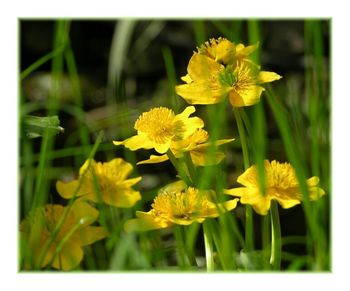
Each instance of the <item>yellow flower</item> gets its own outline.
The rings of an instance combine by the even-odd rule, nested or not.
[[[265,216],[270,208],[271,200],[275,200],[284,208],[290,208],[298,204],[302,201],[302,194],[300,190],[295,172],[292,166],[288,163],[280,163],[276,161],[268,162],[270,161],[264,160],[266,192],[264,197],[259,188],[258,175],[257,169],[255,165],[247,169],[243,174],[238,177],[237,181],[246,187],[242,187],[226,190],[224,193],[240,197],[240,202],[244,204],[250,204],[256,212]],[[308,179],[307,182],[309,194],[309,198],[311,201],[316,200],[325,194],[324,190],[317,186],[319,181],[318,177],[315,176]]]
[[[20,231],[23,249],[22,255],[26,258],[24,268],[31,269],[35,266],[43,268],[51,264],[54,269],[70,270],[78,266],[82,260],[84,255],[82,247],[93,243],[106,237],[108,234],[104,227],[94,226],[90,226],[97,218],[100,213],[86,202],[79,199],[73,203],[69,210],[61,205],[48,204],[43,207],[39,207],[31,211],[27,217],[21,222]],[[68,211],[66,216],[55,238],[52,234],[66,211]],[[47,249],[46,254],[42,254],[51,239],[53,241]],[[42,262],[38,261],[42,258]]]
[[[264,90],[261,84],[277,80],[282,77],[273,72],[265,71],[260,71],[260,67],[247,59],[247,56],[256,48],[253,46],[246,47],[241,44],[237,46],[234,51],[226,42],[221,41],[216,47],[211,47],[193,54],[189,62],[187,70],[188,74],[180,79],[187,83],[175,86],[176,92],[190,104],[213,104],[221,102],[224,98],[228,97],[232,106],[236,107],[249,106],[259,102],[261,94]],[[222,44],[222,48],[218,45]]]
[[[187,138],[195,132],[198,128],[202,128],[204,125],[203,121],[197,117],[193,117],[189,118],[189,115],[196,111],[193,106],[189,106],[180,114],[175,115],[175,113],[170,109],[163,107],[154,108],[149,111],[142,114],[137,120],[134,127],[137,131],[137,135],[131,137],[123,141],[112,141],[116,145],[123,145],[133,151],[141,148],[148,149],[154,148],[157,152],[162,154],[167,152],[171,146],[172,142],[182,140]]]
[[[126,231],[144,231],[170,227],[174,224],[185,225],[189,225],[195,222],[202,223],[207,217],[218,217],[220,212],[228,211],[233,209],[236,207],[238,199],[234,199],[220,204],[215,203],[211,201],[211,197],[215,196],[215,192],[211,190],[205,191],[199,191],[198,189],[191,187],[186,187],[185,183],[181,181],[169,184],[160,190],[152,205],[152,209],[148,212],[137,211],[136,215],[138,218],[127,221],[124,227]]]
[[[201,166],[216,164],[220,163],[224,158],[225,154],[220,151],[215,151],[212,156],[208,156],[208,151],[211,145],[208,141],[209,137],[208,133],[204,129],[199,129],[186,139],[181,141],[174,141],[171,145],[170,149],[173,153],[176,158],[180,158],[184,156],[184,152],[189,152],[191,158],[194,165]],[[149,159],[136,163],[139,164],[150,164],[163,162],[169,159],[167,154],[165,154],[160,156],[156,155],[151,155]],[[222,139],[214,142],[214,146],[218,146],[227,143],[231,142],[235,139]]]
[[[79,179],[66,183],[59,181],[56,184],[56,188],[58,192],[64,199],[71,199],[76,191],[76,196],[81,196],[95,202],[101,202],[118,207],[132,207],[135,203],[141,199],[140,192],[133,189],[131,187],[140,181],[142,177],[127,179],[133,168],[131,164],[126,162],[122,158],[117,158],[105,163],[96,162],[93,160],[87,160],[80,169],[79,174]]]

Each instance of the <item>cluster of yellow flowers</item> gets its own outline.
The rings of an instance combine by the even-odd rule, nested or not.
[[[69,270],[78,266],[84,257],[82,247],[91,244],[108,236],[110,232],[103,226],[92,226],[99,216],[99,212],[92,203],[103,203],[117,207],[132,207],[141,197],[140,192],[135,190],[131,187],[140,181],[141,177],[127,179],[134,166],[120,158],[117,158],[105,163],[97,163],[93,160],[87,160],[80,169],[78,179],[67,183],[59,181],[55,184],[57,191],[63,199],[71,199],[72,203],[65,206],[57,204],[49,204],[33,209],[21,223],[20,228],[22,246],[25,254],[24,263],[24,269],[42,268],[49,266],[58,269]]]
[[[68,270],[78,266],[83,257],[82,247],[109,236],[107,230],[102,226],[90,226],[98,218],[98,211],[93,207],[93,203],[104,203],[117,207],[131,207],[142,198],[139,192],[131,187],[140,181],[141,177],[126,179],[134,167],[119,157],[105,163],[100,163],[88,159],[80,169],[78,179],[67,183],[57,181],[56,188],[61,197],[75,201],[67,207],[50,204],[32,211],[21,224],[21,230],[26,246],[32,255],[31,262],[40,268],[50,265],[58,269]],[[290,208],[301,202],[303,197],[300,190],[294,169],[290,164],[265,160],[265,190],[263,194],[260,188],[257,169],[254,164],[236,179],[243,187],[223,190],[225,194],[237,197],[219,204],[217,194],[211,189],[198,189],[191,176],[189,164],[182,163],[184,173],[190,179],[177,181],[160,189],[148,212],[136,211],[137,218],[125,222],[125,231],[143,231],[170,227],[175,224],[188,225],[194,222],[202,223],[205,219],[217,217],[222,213],[233,210],[239,201],[244,204],[250,204],[258,214],[267,215],[272,200],[276,200],[283,208]],[[190,104],[212,104],[221,102],[227,97],[233,107],[248,106],[258,103],[264,88],[260,85],[282,78],[277,73],[260,70],[260,66],[250,61],[249,56],[258,46],[245,46],[241,44],[236,45],[226,39],[220,38],[211,40],[203,45],[194,53],[189,62],[186,76],[181,78],[186,84],[176,86],[176,92]],[[160,155],[151,155],[149,159],[137,163],[140,164],[160,163],[169,159],[173,162],[186,157],[194,167],[218,164],[224,159],[225,154],[216,147],[231,142],[235,139],[224,139],[209,143],[209,133],[203,129],[204,121],[198,117],[190,117],[196,110],[194,106],[188,106],[179,115],[169,108],[161,107],[153,108],[141,114],[134,125],[137,134],[123,141],[112,141],[116,145],[122,145],[133,151],[140,149],[153,149]],[[324,191],[317,186],[319,181],[316,176],[307,180],[310,200],[315,200],[324,195]],[[207,154],[214,147],[214,154]]]
[[[215,104],[228,97],[232,107],[249,106],[258,103],[264,89],[261,84],[278,80],[282,77],[273,72],[261,71],[260,66],[249,60],[249,55],[256,49],[257,45],[245,46],[241,44],[236,45],[228,40],[223,38],[210,40],[201,46],[192,56],[187,67],[188,74],[181,78],[186,84],[176,86],[175,91],[190,104]],[[165,161],[172,157],[180,158],[188,152],[194,166],[202,166],[219,163],[225,156],[222,152],[216,151],[213,156],[207,154],[209,149],[208,134],[203,128],[205,123],[199,117],[188,117],[196,111],[194,106],[189,106],[182,113],[177,115],[170,109],[162,107],[153,109],[142,114],[135,123],[136,135],[123,141],[114,141],[114,145],[123,145],[133,151],[141,148],[148,149],[154,149],[162,156],[152,155],[149,159],[137,164],[156,163]],[[126,231],[139,230],[146,230],[169,227],[173,224],[188,225],[195,221],[202,222],[208,217],[217,217],[220,213],[234,209],[237,204],[237,197],[222,204],[216,203],[216,193],[212,190],[203,191],[179,181],[162,188],[155,199],[149,212],[138,211],[135,215],[139,218],[128,221],[125,226]],[[271,200],[275,200],[284,208],[289,208],[301,202],[303,198],[299,188],[297,179],[293,167],[287,163],[272,162],[265,160],[266,191],[262,193],[259,186],[258,173],[255,165],[249,168],[236,180],[245,187],[224,190],[225,194],[240,197],[240,203],[252,205],[256,212],[262,215],[266,215],[270,207]],[[315,200],[324,195],[323,189],[317,187],[319,179],[314,176],[307,181],[309,189],[309,200]],[[217,146],[234,141],[234,139],[217,140],[212,146]]]

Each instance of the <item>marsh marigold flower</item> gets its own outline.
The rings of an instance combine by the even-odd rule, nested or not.
[[[22,249],[23,255],[26,259],[24,265],[24,269],[32,269],[34,266],[42,268],[52,265],[55,269],[69,270],[78,266],[82,260],[84,255],[82,247],[89,245],[104,238],[108,235],[107,231],[104,227],[91,225],[97,218],[100,213],[86,202],[79,199],[73,203],[70,209],[61,205],[49,204],[34,209],[29,214],[21,223],[20,228],[20,237],[22,241]],[[64,213],[67,213],[56,236],[54,238],[54,231],[64,215]],[[51,246],[48,244],[52,240]],[[45,254],[41,253],[46,250]]]
[[[187,68],[188,74],[181,78],[186,84],[176,86],[176,92],[190,104],[213,104],[221,102],[227,95],[232,106],[236,107],[249,106],[259,102],[261,94],[265,89],[261,85],[264,83],[275,81],[281,78],[277,73],[266,71],[261,71],[259,66],[248,59],[248,56],[257,46],[250,46],[246,47],[241,44],[236,46],[232,43],[225,39],[214,40],[198,49],[193,55],[190,60]]]
[[[293,167],[288,163],[280,163],[276,161],[271,161],[264,160],[266,192],[264,197],[259,188],[258,173],[256,166],[254,165],[247,169],[243,174],[238,177],[237,181],[246,187],[242,187],[226,190],[224,193],[240,197],[240,202],[244,204],[250,204],[256,212],[262,215],[266,215],[270,208],[271,200],[275,200],[284,208],[290,208],[298,204],[302,201],[303,197],[299,187],[296,175]],[[317,186],[319,182],[319,178],[315,176],[308,179],[307,182],[309,194],[309,198],[311,201],[316,200],[325,194],[324,190]]]
[[[72,198],[74,194],[78,197],[81,196],[95,202],[101,202],[118,207],[132,207],[141,197],[140,192],[133,189],[132,186],[140,181],[142,177],[127,179],[133,168],[133,166],[119,157],[108,162],[103,163],[94,161],[93,159],[87,160],[80,169],[79,174],[79,179],[66,183],[59,181],[56,184],[56,188],[58,192],[63,198],[68,199]]]
[[[176,158],[182,158],[185,152],[189,153],[191,158],[194,165],[201,166],[216,164],[220,163],[224,159],[225,155],[223,152],[215,150],[211,157],[208,153],[210,146],[216,147],[233,141],[235,139],[224,139],[216,141],[212,144],[208,142],[209,136],[207,132],[203,129],[199,129],[186,139],[179,141],[174,141],[171,145],[170,149],[173,153]],[[139,164],[150,164],[163,162],[169,159],[167,154],[165,154],[160,156],[156,155],[151,155],[149,159],[136,163]]]
[[[176,115],[172,110],[164,107],[160,107],[154,108],[147,112],[144,112],[137,120],[134,127],[137,131],[137,135],[131,137],[123,141],[112,141],[116,145],[123,145],[133,151],[141,148],[148,149],[154,148],[157,152],[162,154],[167,152],[171,146],[172,142],[182,140],[187,138],[195,132],[198,128],[202,128],[204,126],[204,122],[199,117],[189,117],[195,110],[194,106],[189,106],[181,113]]]
[[[234,199],[220,204],[214,203],[211,199],[211,197],[215,196],[215,192],[211,190],[205,191],[199,191],[198,189],[191,187],[187,187],[184,182],[180,181],[168,185],[160,190],[155,198],[150,211],[146,212],[137,211],[135,215],[139,218],[129,220],[125,224],[125,231],[144,231],[169,227],[175,224],[184,225],[189,225],[195,222],[202,223],[206,218],[219,216],[219,212],[229,211],[236,207],[238,199]]]

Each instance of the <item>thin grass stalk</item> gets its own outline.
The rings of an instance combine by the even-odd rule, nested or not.
[[[208,221],[204,221],[203,224],[203,228],[204,242],[205,250],[206,264],[207,272],[211,272],[215,270],[214,260],[214,256],[213,239],[211,234],[210,229],[208,225]]]
[[[21,72],[20,77],[21,81],[28,77],[28,76],[47,62],[51,60],[53,58],[62,53],[65,47],[64,45],[63,45],[56,48],[51,52],[45,55],[32,64],[24,70]]]
[[[68,72],[71,82],[76,106],[83,109],[83,100],[81,92],[79,75],[78,72],[74,55],[73,51],[69,42],[68,43],[67,48],[65,51],[65,55],[67,66]],[[85,146],[89,144],[89,134],[86,127],[84,126],[84,122],[81,120],[85,120],[85,113],[83,110],[83,115],[80,120],[78,120],[79,135],[82,145]],[[88,155],[88,151],[83,154]]]
[[[175,87],[177,83],[175,67],[172,53],[170,48],[165,46],[162,50],[163,57],[165,65],[167,77],[167,80],[169,84],[169,94],[171,102],[171,108],[172,108],[174,112],[179,112],[179,103],[180,99],[178,97],[175,92]]]

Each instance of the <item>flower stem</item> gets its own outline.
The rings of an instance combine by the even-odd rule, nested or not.
[[[281,231],[279,215],[278,208],[276,201],[271,201],[271,206],[270,210],[271,218],[271,252],[270,263],[272,266],[274,271],[275,270],[280,270],[281,260],[281,253],[282,249],[281,238]]]
[[[250,162],[249,161],[249,156],[247,140],[244,127],[240,113],[239,109],[237,108],[233,108],[233,112],[236,120],[238,130],[242,148],[244,167],[246,171],[249,167]],[[246,211],[245,218],[246,216],[245,231],[245,241],[246,251],[249,252],[253,250],[254,248],[254,241],[253,218],[253,212],[251,206],[247,205],[245,207]]]
[[[207,272],[215,271],[214,270],[214,266],[213,247],[213,242],[212,237],[210,233],[209,228],[207,224],[209,222],[205,221],[203,223],[203,232],[204,238],[205,252],[206,260]]]
[[[176,243],[178,258],[181,269],[188,269],[188,268],[190,265],[186,252],[184,241],[184,239],[183,230],[181,225],[175,225],[174,227],[174,231]]]

